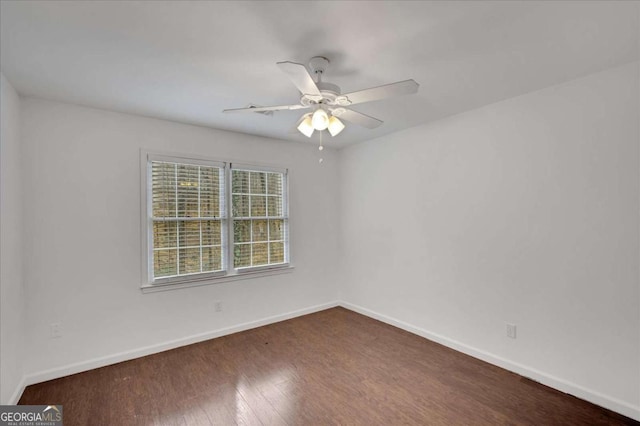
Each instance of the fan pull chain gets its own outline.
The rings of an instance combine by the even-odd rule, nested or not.
[[[319,147],[319,151],[323,151],[324,147],[323,148],[322,137],[323,131],[319,131],[319,140],[320,142]],[[323,158],[321,157],[320,156],[319,161],[320,164],[323,163]]]

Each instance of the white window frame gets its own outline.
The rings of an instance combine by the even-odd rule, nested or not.
[[[140,190],[141,198],[141,288],[144,293],[211,284],[249,278],[265,276],[289,272],[294,268],[291,262],[291,248],[289,214],[289,172],[287,168],[270,165],[250,164],[232,161],[224,161],[199,156],[171,153],[164,153],[140,149],[140,157],[141,185]],[[223,255],[222,260],[223,271],[196,273],[169,277],[153,278],[153,231],[151,171],[150,163],[154,161],[214,167],[220,167],[224,169],[224,201],[225,213],[221,218]],[[233,268],[234,244],[232,206],[232,169],[261,172],[275,172],[283,174],[283,214],[285,218],[284,263],[251,267]]]

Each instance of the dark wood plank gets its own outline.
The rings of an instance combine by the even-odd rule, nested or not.
[[[372,425],[383,424],[478,425],[520,424],[525,425],[640,425],[633,420],[565,394],[412,334],[342,308],[335,308],[302,317],[27,387],[21,399],[20,404],[63,404],[65,425],[276,425],[331,424]]]

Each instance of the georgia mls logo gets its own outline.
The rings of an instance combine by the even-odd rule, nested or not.
[[[48,405],[43,411],[43,413],[45,413],[50,410],[53,410],[57,415],[60,419],[58,420],[61,420],[61,415],[60,410],[55,406]]]
[[[62,405],[25,405],[9,406],[5,405],[0,407],[0,426],[62,426]]]

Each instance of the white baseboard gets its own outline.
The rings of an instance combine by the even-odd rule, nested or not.
[[[396,319],[348,302],[342,301],[338,304],[345,308],[402,329],[481,360],[534,380],[545,385],[629,417],[640,421],[640,407],[583,387],[535,369],[506,359],[432,332]]]
[[[336,301],[309,307],[229,327],[174,340],[135,349],[64,366],[28,374],[24,377],[12,400],[17,403],[26,386],[90,370],[137,358],[196,343],[286,320],[338,306]]]

